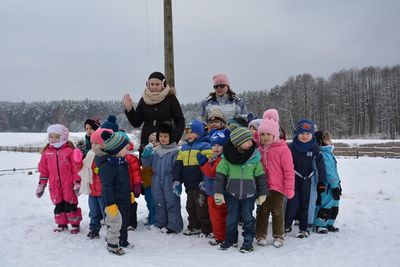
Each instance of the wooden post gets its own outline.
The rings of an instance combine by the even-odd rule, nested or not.
[[[173,34],[172,11],[172,5],[171,0],[164,0],[164,64],[166,80],[168,85],[175,88],[174,68],[174,64],[173,43]]]

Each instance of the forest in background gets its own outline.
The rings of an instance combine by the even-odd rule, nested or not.
[[[289,77],[281,86],[263,90],[249,89],[239,94],[245,101],[249,111],[257,117],[261,118],[264,111],[269,108],[275,108],[279,111],[281,124],[290,136],[293,130],[293,123],[302,118],[309,118],[315,121],[319,129],[326,129],[332,132],[335,138],[366,138],[370,137],[396,139],[400,137],[400,64],[389,67],[368,67],[357,69],[342,70],[333,74],[327,79],[306,74],[301,74]],[[104,120],[110,114],[116,115],[120,128],[128,131],[132,129],[125,116],[121,101],[98,101],[86,99],[82,101],[65,100],[46,102],[0,102],[0,132],[45,132],[49,124],[60,123],[65,125],[72,131],[84,131],[83,123],[87,118],[96,116]],[[201,99],[196,103],[182,104],[183,113],[187,121],[197,118],[199,114]]]

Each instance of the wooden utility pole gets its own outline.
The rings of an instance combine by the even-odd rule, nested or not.
[[[175,86],[174,69],[174,65],[173,42],[173,34],[172,11],[172,5],[171,0],[164,0],[164,60],[165,74],[167,82],[169,86],[173,87]]]

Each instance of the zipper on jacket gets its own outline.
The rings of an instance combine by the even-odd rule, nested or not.
[[[62,186],[60,172],[59,167],[58,152],[60,151],[56,150],[56,157],[57,169],[59,181],[60,187],[61,189]]]

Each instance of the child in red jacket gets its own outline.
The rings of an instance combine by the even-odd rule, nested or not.
[[[71,234],[77,234],[79,231],[79,226],[82,219],[81,209],[78,206],[78,200],[77,196],[79,192],[81,178],[78,174],[79,169],[73,160],[74,149],[74,145],[68,141],[69,133],[68,129],[64,126],[60,124],[49,125],[47,130],[48,136],[48,143],[42,151],[41,158],[38,166],[38,170],[40,174],[40,179],[36,191],[36,195],[39,199],[43,194],[48,182],[51,201],[55,204],[54,217],[57,226],[53,231],[60,232],[68,229],[68,224],[72,225]]]
[[[140,171],[140,164],[139,160],[137,156],[133,154],[134,145],[130,142],[128,149],[128,153],[125,158],[128,164],[129,173],[130,177],[131,189],[131,203],[129,208],[128,219],[128,230],[135,230],[137,227],[137,209],[138,205],[136,200],[140,195],[141,192],[142,178]]]

